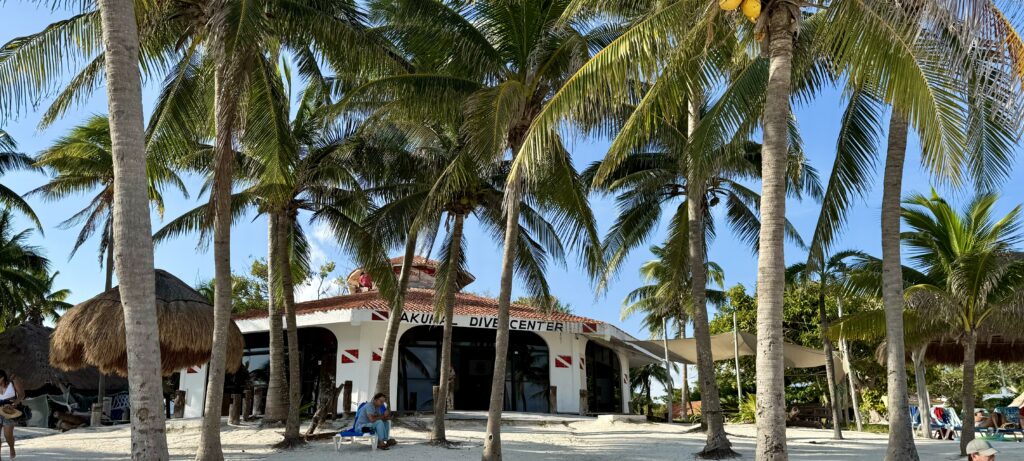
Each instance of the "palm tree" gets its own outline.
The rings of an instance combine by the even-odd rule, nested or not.
[[[826,35],[836,67],[844,71],[854,86],[866,90],[893,107],[888,134],[882,203],[882,237],[884,272],[883,298],[886,309],[888,385],[892,430],[886,460],[918,459],[909,426],[903,335],[903,286],[900,256],[900,196],[907,137],[911,127],[920,134],[924,162],[935,174],[955,184],[969,174],[985,188],[1005,177],[1011,156],[1010,140],[1021,127],[1019,79],[1022,67],[1018,56],[1006,50],[1023,45],[1014,28],[992,2],[964,9],[959,1],[940,2],[936,10],[926,3],[904,4],[835,1],[827,13],[829,23],[845,25],[830,28]]]
[[[1019,205],[1001,218],[993,214],[998,195],[991,193],[979,193],[958,212],[933,191],[930,197],[914,194],[904,200],[903,219],[910,229],[903,234],[903,240],[909,248],[912,260],[928,277],[928,282],[916,284],[906,289],[907,300],[927,318],[935,317],[954,327],[947,332],[964,346],[963,377],[963,402],[965,414],[972,413],[974,407],[975,349],[979,336],[986,337],[996,332],[1010,330],[1024,314],[1024,262],[1015,254],[1014,245],[1020,241],[1021,209]],[[970,424],[964,428],[961,439],[961,455],[966,454],[966,446],[974,437],[974,427]]]
[[[33,169],[31,157],[22,153],[17,152],[17,143],[8,133],[0,128],[0,176],[11,170]],[[17,193],[0,183],[0,204],[7,208],[19,211],[33,221],[37,228],[42,229],[40,221],[26,201]]]
[[[47,294],[46,280],[39,274],[46,274],[50,263],[42,254],[40,248],[31,245],[27,242],[31,234],[31,230],[14,231],[14,214],[7,208],[0,210],[0,312],[4,312],[2,326],[3,328],[21,323],[20,316],[29,312],[33,303]]]
[[[632,152],[621,158],[615,149],[616,143],[634,145],[637,141],[625,141],[617,136],[605,161],[593,165],[584,172],[584,179],[592,178],[598,190],[619,194],[620,214],[606,238],[606,256],[610,261],[604,279],[608,278],[628,252],[644,241],[659,223],[662,209],[687,196],[676,208],[670,222],[669,232],[682,246],[685,257],[677,262],[689,267],[687,278],[694,278],[687,298],[693,302],[694,335],[700,346],[698,350],[710,350],[710,335],[707,326],[706,302],[704,287],[697,287],[707,276],[704,269],[707,250],[705,240],[714,236],[714,226],[708,210],[724,201],[728,225],[744,240],[756,248],[760,224],[756,212],[761,200],[758,194],[740,183],[744,179],[759,179],[761,145],[739,139],[721,147],[707,157],[687,149],[688,136],[693,133],[689,121],[697,118],[701,110],[693,106],[686,117],[678,115],[661,123],[652,135],[653,152]],[[718,400],[711,356],[707,354],[698,364],[702,396],[702,414],[708,426],[708,441],[700,456],[713,457],[731,455]],[[816,171],[806,163],[798,148],[790,156],[787,178],[791,195],[800,196],[802,191],[819,198],[821,193]],[[803,245],[793,227],[787,223],[787,235]],[[643,116],[639,111],[630,117]],[[688,197],[701,197],[693,201]]]
[[[827,333],[829,328],[829,321],[826,310],[826,297],[830,294],[838,297],[844,294],[840,288],[844,283],[844,276],[850,269],[850,265],[845,261],[849,258],[865,258],[866,254],[853,250],[844,250],[830,256],[813,269],[805,263],[793,264],[787,268],[787,282],[793,284],[800,284],[806,286],[813,280],[817,280],[818,300],[818,310],[821,338],[826,359],[826,381],[828,389],[828,398],[832,414],[833,426],[833,438],[838,440],[843,438],[840,426],[840,411],[837,404],[838,388],[833,357],[833,346]]]
[[[597,133],[620,132],[619,138],[635,140],[619,149],[620,157],[641,144],[667,108],[679,114],[675,108],[691,96],[716,92],[706,90],[721,74],[697,63],[715,64],[715,56],[728,64],[737,38],[743,50],[759,46],[764,56],[742,70],[727,70],[729,86],[721,91],[720,101],[694,131],[691,149],[699,151],[722,144],[722,140],[747,137],[757,123],[749,123],[753,115],[763,129],[765,146],[762,219],[771,224],[761,228],[761,246],[774,249],[759,258],[759,303],[762,314],[759,330],[759,378],[758,457],[765,460],[786,458],[781,347],[781,318],[784,264],[782,257],[785,154],[788,150],[786,125],[791,120],[790,98],[809,99],[822,84],[840,77],[859,89],[867,88],[882,101],[909,109],[912,125],[927,136],[931,150],[949,143],[961,126],[951,112],[964,105],[949,104],[950,80],[941,75],[951,67],[929,64],[946,58],[945,47],[927,47],[922,43],[938,35],[956,37],[962,43],[980,43],[972,37],[1000,37],[980,39],[986,46],[953,48],[948,54],[959,64],[966,54],[987,55],[990,61],[1009,61],[1015,71],[1022,69],[1008,50],[1021,44],[1005,17],[993,17],[994,4],[965,9],[958,0],[947,1],[935,8],[922,8],[930,3],[921,2],[894,12],[905,4],[835,0],[826,3],[827,8],[803,18],[798,2],[787,0],[768,1],[752,30],[735,14],[716,14],[714,1],[657,2],[640,14],[632,27],[600,51],[555,95],[530,130],[521,158],[531,158],[530,151],[539,153],[568,120],[575,126],[596,126]],[[982,154],[1006,143],[1008,138],[988,124],[976,109],[972,129],[975,150]],[[638,104],[645,114],[610,127],[601,121],[616,115],[623,100],[632,100],[641,84],[656,88]],[[910,459],[915,456],[907,424],[894,422],[888,459]],[[576,10],[597,9],[625,15],[620,2],[595,0],[576,2]],[[972,80],[974,86],[1012,97],[1021,93],[990,84],[999,79],[983,76]],[[891,408],[902,408],[898,384],[901,368],[892,363]],[[988,104],[988,110],[1009,109],[1008,119],[1013,121],[1016,104]],[[917,24],[928,24],[943,33],[917,33]],[[990,156],[972,156],[974,166],[985,167]],[[834,229],[841,225],[842,212],[836,221],[818,223]],[[981,98],[972,106],[981,107],[997,98]],[[995,50],[988,46],[1004,43],[1004,39],[1013,45]],[[908,419],[906,412],[896,411],[896,422]],[[992,133],[992,143],[984,142],[981,133]],[[1006,164],[994,157],[995,168]],[[730,40],[736,28],[741,33]]]
[[[284,312],[288,339],[288,397],[285,444],[301,443],[298,432],[301,391],[301,382],[294,295],[294,280],[304,278],[310,271],[309,247],[299,217],[299,212],[312,212],[317,219],[330,218],[338,230],[346,222],[349,232],[367,211],[368,203],[360,188],[358,171],[369,167],[357,163],[371,158],[381,161],[378,151],[363,148],[357,155],[351,155],[354,127],[332,123],[324,110],[327,100],[321,88],[313,84],[304,91],[286,132],[277,135],[274,142],[265,142],[259,134],[241,137],[241,177],[248,186],[231,197],[234,220],[253,208],[268,216],[268,301],[271,311]],[[189,211],[171,222],[156,234],[157,241],[191,232],[210,232],[210,209],[204,205]],[[256,113],[244,112],[243,117],[259,127],[259,112],[272,110],[283,116],[290,112],[288,98],[277,98],[269,106],[257,106]],[[271,376],[284,370],[283,349],[272,340]],[[279,94],[290,94],[280,79],[275,84]],[[268,405],[272,398],[268,389]],[[278,336],[282,328],[276,326]]]
[[[687,245],[672,245],[670,240],[668,245],[651,247],[651,252],[658,258],[645,262],[640,271],[642,278],[649,283],[631,291],[624,300],[621,316],[625,319],[635,314],[644,313],[642,326],[651,332],[652,337],[668,337],[667,326],[671,321],[676,321],[677,338],[685,338],[685,327],[688,318],[692,317],[697,305],[692,302],[692,280],[689,272],[685,270],[688,266],[685,262],[689,258]],[[721,289],[724,283],[724,271],[715,263],[707,261],[705,272],[710,279],[719,289],[705,291],[707,299],[717,307],[725,303],[725,296]],[[682,392],[683,416],[689,405],[688,377],[685,363],[683,370]]]
[[[415,49],[433,51],[411,55],[433,57],[439,71],[421,74],[402,74],[377,80],[351,92],[344,104],[369,99],[377,106],[387,104],[421,119],[435,117],[461,124],[460,133],[467,137],[466,145],[469,153],[492,163],[520,150],[527,130],[550,96],[589,57],[591,48],[599,48],[613,32],[609,27],[599,27],[587,32],[579,31],[586,23],[573,24],[559,20],[570,2],[566,0],[547,2],[423,2],[407,0],[395,2],[375,2],[370,10],[387,23],[401,50]],[[584,196],[571,190],[577,181],[567,152],[559,142],[558,147],[545,150],[544,162],[532,162],[528,172],[513,166],[506,188],[505,232],[498,307],[498,320],[494,370],[483,459],[500,459],[500,417],[503,406],[510,302],[520,217],[519,203],[526,192],[543,184],[565,190],[547,193],[550,198],[583,219],[585,227],[567,226],[580,245],[599,240]],[[596,249],[590,248],[586,258],[588,269],[592,271],[599,265]]]
[[[160,351],[155,298],[155,280],[146,165],[140,69],[138,65],[140,46],[134,3],[126,0],[100,0],[98,4],[101,20],[104,55],[103,64],[106,76],[114,175],[113,224],[114,263],[117,272],[124,313],[128,368],[132,427],[132,460],[169,459],[164,423]]]
[[[244,95],[270,87],[265,84],[281,51],[291,51],[298,57],[304,76],[317,77],[322,61],[339,70],[370,63],[379,69],[391,62],[374,39],[362,33],[361,17],[353,1],[300,3],[268,1],[264,2],[219,2],[208,8],[187,2],[170,5],[147,5],[138,16],[147,26],[140,42],[137,31],[132,43],[140,43],[138,56],[147,70],[171,70],[154,118],[153,132],[167,132],[191,138],[193,133],[206,133],[212,125],[214,142],[212,169],[215,173],[211,197],[214,219],[214,246],[216,298],[215,344],[225,343],[230,313],[229,229],[231,220],[231,183],[234,154],[231,146],[247,129],[238,115]],[[95,9],[91,9],[28,37],[18,37],[7,44],[0,63],[5,101],[11,110],[22,110],[26,102],[60,85],[65,72],[81,61],[87,62],[61,91],[43,118],[44,126],[65,112],[72,103],[86,99],[100,78],[98,70],[111,58],[93,40],[99,26]],[[221,457],[218,428],[222,395],[224,347],[214,347],[211,362],[203,435],[197,459]],[[205,59],[211,71],[204,75],[208,86],[186,84],[195,77],[196,63]],[[203,96],[212,95],[214,108],[211,112]],[[63,45],[67,39],[77,44],[72,51]],[[268,415],[280,412],[277,407],[268,407]],[[262,132],[273,136],[277,129]]]
[[[106,263],[106,279],[105,290],[112,288],[113,264],[112,228],[114,187],[113,162],[109,118],[97,115],[87,119],[38,155],[33,166],[51,170],[56,174],[50,181],[26,194],[40,196],[47,201],[59,201],[73,194],[88,193],[97,190],[87,206],[58,225],[62,229],[81,226],[69,257],[73,257],[81,247],[96,231],[100,230],[99,259],[101,267]],[[162,190],[167,186],[175,187],[187,198],[187,190],[175,171],[166,164],[160,156],[148,155],[147,160],[147,188],[152,205],[162,217],[164,206]]]
[[[51,274],[40,274],[39,277],[42,287],[42,292],[30,299],[22,323],[30,323],[36,325],[42,325],[45,318],[55,322],[60,318],[60,313],[74,306],[66,301],[71,296],[71,291],[67,289],[54,289],[55,278],[59,275],[59,271],[56,271]]]
[[[651,389],[652,381],[656,381],[666,388],[669,388],[671,379],[669,372],[666,368],[657,363],[653,363],[638,367],[630,368],[630,388],[637,394],[643,398],[634,397],[633,407],[638,408],[642,407],[646,408],[646,414],[649,420],[653,417],[653,400],[651,394]],[[671,414],[667,419],[671,420]]]

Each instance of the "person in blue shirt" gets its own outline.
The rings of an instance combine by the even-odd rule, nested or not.
[[[367,428],[372,429],[376,435],[378,440],[378,448],[386,450],[397,443],[395,439],[389,437],[389,428],[390,430],[389,421],[394,418],[391,412],[386,409],[386,396],[382,393],[377,393],[372,400],[368,402],[360,408],[356,416],[356,420],[355,427],[362,429]]]

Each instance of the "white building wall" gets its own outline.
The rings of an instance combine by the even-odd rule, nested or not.
[[[543,332],[538,334],[546,341],[549,351],[549,373],[550,385],[557,387],[556,408],[557,413],[579,413],[579,360],[574,350],[578,335],[574,333],[551,333]]]
[[[338,412],[354,412],[359,403],[369,400],[374,392],[376,377],[380,363],[373,360],[374,353],[380,353],[385,338],[387,322],[363,320],[359,316],[345,315],[343,320],[335,316],[330,323],[325,322],[331,313],[317,313],[314,319],[300,317],[299,326],[315,326],[327,329],[335,335],[338,345],[336,368],[336,385],[341,386],[346,381],[352,381],[353,389],[350,408],[344,408],[344,396],[338,398]],[[543,332],[535,332],[548,344],[550,385],[557,387],[556,412],[561,413],[580,413],[580,390],[586,388],[586,335],[573,332]],[[198,373],[182,373],[180,389],[186,390],[186,417],[198,417],[202,415],[205,400],[206,380],[206,367],[198,367]],[[614,348],[619,359],[622,372],[623,388],[622,396],[624,409],[629,409],[630,393],[628,384],[629,358],[625,351]],[[266,318],[239,322],[244,332],[266,331]],[[398,382],[397,350],[394,359],[396,363],[391,372],[390,401],[397,402]],[[402,324],[399,328],[399,341],[406,331],[417,326],[413,324]],[[568,359],[570,365],[562,368],[556,364],[557,359]]]
[[[179,390],[185,390],[185,403],[184,418],[195,418],[202,417],[205,404],[205,397],[208,366],[204,365],[197,367],[192,367],[193,373],[189,373],[187,369],[180,370]]]

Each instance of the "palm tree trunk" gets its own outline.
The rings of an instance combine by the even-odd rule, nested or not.
[[[286,445],[293,445],[303,442],[299,435],[301,396],[301,375],[300,354],[298,346],[297,329],[291,256],[292,244],[291,232],[294,226],[294,216],[286,210],[278,221],[278,260],[281,284],[281,296],[285,312],[288,355],[288,407],[286,425],[284,437]]]
[[[134,4],[128,0],[100,0],[99,5],[105,54],[105,66],[112,147],[115,191],[113,201],[115,258],[124,313],[131,412],[132,438],[132,460],[165,460],[169,457],[166,439],[162,395],[159,337],[155,299],[155,283],[152,238],[146,169],[146,151],[144,135],[141,78],[138,61],[140,49]]]
[[[221,461],[223,457],[220,437],[221,419],[229,326],[231,322],[231,305],[232,299],[230,257],[231,193],[234,160],[233,129],[237,114],[237,95],[234,90],[234,83],[229,80],[230,71],[222,65],[216,70],[215,89],[215,165],[211,197],[214,219],[213,251],[214,255],[214,325],[212,354],[208,366],[207,391],[201,436],[196,460]]]
[[[788,457],[786,441],[784,383],[784,363],[782,353],[782,320],[785,264],[783,248],[788,140],[788,125],[790,116],[791,70],[793,50],[793,19],[785,6],[776,4],[769,12],[770,32],[769,42],[770,68],[766,91],[762,156],[762,188],[757,287],[757,353],[756,357],[757,409],[756,419],[757,433],[756,461],[786,461]]]
[[[653,419],[653,402],[651,392],[651,378],[649,374],[644,383],[644,390],[646,398],[647,409],[646,413],[648,420]]]
[[[963,424],[960,442],[960,446],[961,456],[966,456],[966,447],[975,437],[973,414],[975,410],[975,365],[976,367],[975,355],[977,340],[977,333],[971,330],[964,339],[964,351],[962,401],[963,401],[962,418]]]
[[[881,226],[883,281],[883,300],[886,322],[889,428],[889,441],[885,461],[915,461],[919,459],[914,443],[909,414],[909,405],[907,393],[907,376],[905,366],[905,355],[903,320],[904,303],[900,243],[901,188],[906,149],[908,125],[904,115],[894,110],[889,127],[886,164],[884,172]]]
[[[284,340],[281,309],[282,305],[281,280],[280,246],[285,244],[280,239],[277,229],[282,218],[279,212],[270,212],[268,216],[268,306],[269,348],[270,362],[264,414],[262,421],[262,425],[278,425],[286,420],[288,408],[285,398],[286,389],[285,376]]]
[[[449,269],[444,306],[444,325],[441,355],[439,391],[434,404],[433,426],[431,434],[431,444],[447,444],[444,419],[447,409],[447,396],[450,391],[452,352],[453,321],[455,298],[455,293],[458,288],[458,274],[464,219],[464,215],[460,213],[454,213],[454,221],[449,242],[448,265]]]
[[[915,379],[918,396],[918,405],[921,423],[920,436],[926,439],[930,438],[930,398],[927,387],[926,376],[926,369],[924,359],[927,349],[927,343],[912,353],[912,360],[914,365]]]
[[[724,418],[721,408],[718,389],[715,378],[706,300],[706,276],[704,230],[704,192],[706,185],[703,179],[692,177],[686,181],[690,193],[687,198],[689,249],[691,280],[691,294],[693,301],[693,314],[694,335],[697,345],[698,379],[702,400],[702,417],[707,426],[707,437],[704,449],[698,453],[699,457],[716,459],[735,456],[724,429]]]
[[[114,264],[113,237],[113,228],[110,227],[110,235],[107,236],[106,265],[105,269],[106,273],[105,280],[105,287],[104,292],[111,290],[113,282]],[[99,374],[98,385],[98,390],[97,401],[102,407],[105,396],[105,375],[102,370],[98,370]]]
[[[398,331],[404,306],[404,299],[407,288],[415,253],[417,236],[415,232],[409,232],[406,241],[401,272],[399,278],[399,285],[396,299],[392,300],[389,319],[382,352],[380,365],[376,382],[376,393],[389,394],[394,357],[399,335]]]
[[[835,376],[835,368],[832,343],[827,334],[829,323],[826,311],[825,282],[824,276],[820,282],[818,309],[822,343],[825,355],[826,381],[828,389],[828,396],[830,404],[833,422],[833,438],[837,440],[843,440],[841,427],[841,423],[838,397],[839,393],[837,389],[838,385]]]
[[[505,236],[498,303],[498,317],[495,347],[495,363],[494,367],[482,461],[500,461],[502,457],[500,434],[504,395],[505,377],[509,336],[509,310],[511,297],[513,270],[519,231],[519,217],[520,199],[514,185],[509,185],[512,191],[506,194],[513,200],[507,200]]]
[[[690,405],[689,395],[688,372],[688,365],[684,363],[682,367],[681,401],[682,408],[681,411],[681,416],[685,422],[689,416],[688,413]],[[682,339],[686,339],[685,325],[687,322],[685,315],[681,315],[677,318],[678,330],[678,338]]]

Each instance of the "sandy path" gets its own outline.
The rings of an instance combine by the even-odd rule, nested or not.
[[[505,426],[502,433],[505,458],[511,460],[690,460],[702,446],[704,434],[684,432],[688,427],[660,424],[600,423],[595,421],[566,424]],[[299,449],[279,452],[268,447],[280,439],[279,429],[260,429],[253,427],[225,427],[222,435],[226,459],[238,461],[279,461],[364,460],[372,454],[367,443],[345,444],[336,452],[331,441],[316,442]],[[124,460],[130,448],[130,434],[125,426],[94,431],[84,430],[23,440],[18,443],[18,460]],[[433,448],[424,442],[428,434],[420,427],[396,427],[392,433],[402,443],[390,450],[373,453],[373,459],[410,461],[431,460],[458,461],[479,459],[484,427],[481,422],[453,421],[449,423],[448,438],[461,442],[461,446],[454,449]],[[830,440],[831,431],[790,429],[790,458],[794,460],[881,460],[887,443],[884,435],[846,432],[847,440],[837,442]],[[187,426],[168,429],[168,438],[174,460],[192,460],[198,443],[198,427]],[[949,441],[918,441],[921,460],[957,460],[958,443]],[[736,449],[746,459],[752,459],[755,441],[753,425],[728,425],[727,429]],[[1024,461],[1024,445],[1011,442],[996,442],[1000,461]]]

